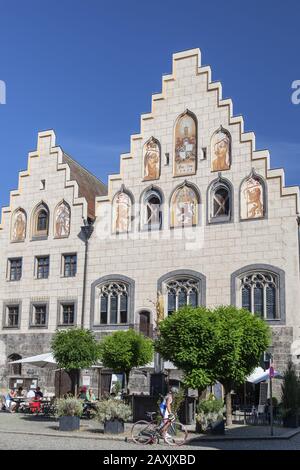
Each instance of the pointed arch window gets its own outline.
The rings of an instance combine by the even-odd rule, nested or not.
[[[240,189],[240,214],[241,220],[248,220],[255,219],[264,218],[266,213],[266,185],[262,177],[256,174],[253,168],[251,173],[242,183]]]
[[[200,294],[200,284],[199,280],[191,278],[183,278],[172,279],[165,283],[166,298],[167,306],[166,310],[168,315],[169,315],[176,311],[180,308],[189,305],[196,308],[199,304]]]
[[[240,284],[241,306],[254,314],[258,315],[262,318],[269,320],[275,320],[279,318],[279,293],[278,276],[274,273],[261,271],[259,272],[249,272],[240,279]]]
[[[231,184],[220,176],[216,181],[212,183],[209,192],[209,199],[208,203],[209,207],[209,223],[220,222],[229,222],[232,217],[232,200],[233,202]]]
[[[142,229],[150,231],[156,230],[160,230],[162,227],[162,197],[159,191],[153,188],[151,188],[145,192],[143,199],[142,214]]]
[[[124,283],[115,281],[107,283],[101,286],[100,291],[100,325],[115,324],[124,324],[128,323],[128,286]]]
[[[41,203],[36,209],[34,213],[33,220],[33,237],[36,238],[43,237],[47,237],[49,232],[49,210],[45,203]]]

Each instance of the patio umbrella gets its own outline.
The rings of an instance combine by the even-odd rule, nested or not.
[[[30,364],[34,366],[41,367],[41,368],[57,366],[57,362],[54,358],[52,353],[48,352],[48,353],[38,355],[29,357],[14,361],[10,362],[10,364]]]
[[[246,381],[255,384],[257,384],[261,382],[266,381],[269,379],[270,370],[269,369],[265,370],[261,367],[257,367],[252,373],[251,375],[246,378]],[[275,378],[282,378],[282,375],[277,371],[275,369],[272,377]]]

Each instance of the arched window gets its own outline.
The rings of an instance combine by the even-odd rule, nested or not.
[[[19,208],[13,213],[11,227],[11,241],[14,242],[22,242],[26,239],[27,217],[26,213],[23,209]]]
[[[199,281],[195,279],[189,278],[180,278],[176,279],[173,279],[165,283],[166,298],[167,306],[166,311],[168,315],[172,314],[175,311],[184,306],[189,305],[195,307],[199,305],[199,292],[200,288]]]
[[[46,237],[48,236],[49,228],[49,210],[45,203],[41,203],[35,210],[33,217],[33,237]]]
[[[253,169],[251,173],[242,183],[240,190],[240,216],[242,220],[248,220],[262,218],[265,216],[266,208],[266,187],[264,182],[261,176],[257,175]]]
[[[128,193],[122,189],[114,198],[113,205],[113,233],[127,233],[131,231],[132,211],[132,200]]]
[[[143,199],[142,212],[142,229],[150,231],[155,230],[160,230],[162,226],[162,197],[159,191],[153,188],[151,188],[145,192]]]
[[[100,325],[115,324],[124,324],[128,323],[128,287],[125,283],[112,281],[108,283],[104,284],[100,287]]]
[[[18,376],[20,376],[22,373],[22,364],[9,364],[9,375]],[[8,357],[8,363],[13,362],[19,360],[23,359],[22,358],[20,355],[16,354],[13,354]]]
[[[232,215],[232,193],[231,184],[220,176],[217,180],[212,183],[209,189],[209,199],[208,203],[209,207],[209,223],[220,222],[230,222]]]
[[[198,211],[199,197],[195,189],[191,186],[185,182],[185,183],[175,190],[171,198],[170,209],[170,224],[171,228],[182,227],[190,227],[194,226],[198,224]]]
[[[57,207],[55,211],[54,218],[54,233],[56,238],[65,238],[69,236],[70,232],[70,225],[71,213],[70,206],[64,201],[57,206]]]
[[[139,313],[139,332],[146,336],[146,337],[150,337],[151,335],[151,322],[150,318],[151,316],[149,311],[142,311],[140,312]]]
[[[175,125],[174,140],[174,165],[173,172],[174,176],[179,176],[192,175],[196,173],[197,157],[197,120],[195,115],[188,110],[186,110],[177,120]]]
[[[266,320],[276,323],[285,323],[285,273],[283,270],[271,265],[265,264],[254,264],[242,268],[234,272],[231,276],[231,304],[244,308]]]
[[[269,320],[274,320],[279,317],[278,300],[278,279],[276,275],[270,272],[258,271],[256,272],[249,272],[240,279],[240,286],[241,306],[254,314],[258,315],[262,318]]]

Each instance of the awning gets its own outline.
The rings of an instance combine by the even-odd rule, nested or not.
[[[246,381],[255,384],[265,381],[269,379],[270,371],[269,369],[265,370],[260,367],[256,367],[258,368],[255,368],[251,375],[246,378]],[[282,374],[274,369],[273,378],[282,378]]]
[[[31,365],[44,368],[44,367],[48,367],[57,366],[57,363],[52,353],[49,352],[44,354],[29,357],[14,361],[13,361],[8,364],[31,364]]]

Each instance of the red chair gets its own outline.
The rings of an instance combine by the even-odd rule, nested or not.
[[[35,414],[36,414],[40,413],[41,409],[41,402],[39,401],[33,401],[29,403],[29,405],[30,413]]]

